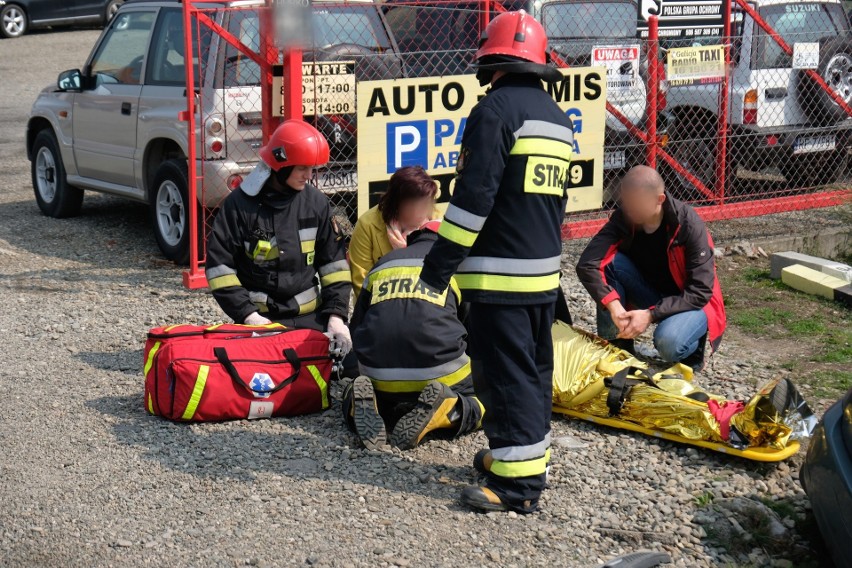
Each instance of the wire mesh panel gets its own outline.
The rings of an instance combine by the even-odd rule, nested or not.
[[[348,234],[358,217],[358,153],[376,151],[367,143],[358,148],[357,106],[373,102],[356,100],[357,85],[364,81],[438,77],[474,73],[470,65],[484,26],[501,11],[524,8],[542,23],[550,40],[550,57],[560,67],[602,66],[607,70],[607,111],[605,120],[575,121],[575,129],[604,129],[603,209],[568,215],[565,236],[587,236],[615,206],[617,181],[632,165],[651,163],[659,169],[673,195],[702,207],[705,218],[722,218],[833,204],[850,195],[849,149],[852,138],[852,41],[841,3],[829,0],[801,3],[779,0],[731,1],[730,34],[709,26],[682,33],[652,33],[642,25],[642,7],[632,0],[591,0],[587,2],[454,0],[363,2],[318,1],[310,5],[311,41],[300,53],[301,108],[287,109],[283,84],[281,65],[288,55],[270,48],[272,30],[264,27],[270,8],[265,4],[192,4],[193,57],[185,64],[192,69],[198,200],[202,205],[197,237],[199,249],[196,271],[203,270],[204,246],[216,208],[257,164],[257,151],[282,114],[301,116],[325,134],[331,149],[330,164],[317,170],[314,184],[329,197],[341,229]],[[386,101],[400,113],[418,96],[426,103],[442,93],[401,91],[400,98]],[[451,166],[440,181],[443,199],[449,198],[453,178]],[[271,109],[264,109],[264,88],[271,92]],[[454,135],[460,138],[465,121],[453,123]]]

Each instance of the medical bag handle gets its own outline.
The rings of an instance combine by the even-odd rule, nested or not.
[[[262,394],[272,394],[282,389],[296,380],[301,372],[301,362],[295,350],[290,348],[282,350],[288,363],[292,366],[294,370],[293,374],[281,382],[273,388],[268,390],[262,389],[254,389],[244,380],[239,375],[238,371],[228,357],[225,348],[218,347],[214,349],[214,353],[218,361],[228,373],[234,382],[242,386],[253,393]]]

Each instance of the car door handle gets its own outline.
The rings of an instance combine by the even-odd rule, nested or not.
[[[788,93],[787,89],[783,87],[777,88],[768,88],[765,90],[766,100],[777,100],[782,99],[786,97]]]
[[[131,110],[132,106],[130,102],[123,102],[121,105],[121,113],[124,115],[131,115]]]

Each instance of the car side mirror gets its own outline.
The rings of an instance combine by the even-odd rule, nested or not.
[[[57,80],[57,86],[60,91],[78,91],[82,90],[83,82],[82,72],[78,69],[73,69],[61,72]]]

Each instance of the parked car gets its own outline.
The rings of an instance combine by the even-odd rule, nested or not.
[[[800,480],[810,500],[813,513],[827,548],[830,552],[837,568],[852,568],[852,389],[827,410],[812,436],[805,461],[801,469]]]
[[[801,70],[793,69],[792,58],[746,13],[736,9],[732,15],[732,69],[730,74],[729,159],[732,173],[738,167],[748,170],[778,169],[794,187],[808,187],[834,182],[844,172],[849,151],[852,120],[831,97]],[[752,0],[749,5],[789,44],[818,42],[820,46],[820,63],[817,71],[848,103],[852,103],[852,47],[848,20],[839,0]],[[719,103],[719,84],[670,86],[667,93],[668,108],[674,118],[669,129],[671,153],[696,177],[712,188],[715,175],[714,133],[718,123]],[[662,42],[664,47],[720,44],[720,37],[706,36],[689,42]],[[688,182],[680,180],[689,192]]]
[[[124,0],[1,0],[0,5],[0,37],[11,38],[20,37],[31,29],[59,26],[95,24],[103,24],[109,22],[118,10]]]
[[[609,90],[607,100],[633,124],[643,130],[645,126],[647,99],[645,82],[647,65],[644,49],[637,38],[637,3],[633,0],[591,0],[584,2],[556,0],[505,0],[502,5],[509,10],[525,9],[541,21],[550,41],[550,47],[563,63],[573,67],[590,65],[595,47],[615,47],[640,46],[639,78],[630,89]],[[385,15],[396,40],[408,74],[412,76],[434,76],[473,73],[470,64],[479,42],[479,21],[481,4],[469,1],[435,0],[413,4],[408,0],[388,0],[384,3]],[[607,112],[605,132],[604,171],[608,181],[616,180],[629,168],[644,161],[644,146],[630,135],[625,125]],[[610,202],[613,188],[608,183],[603,199]]]
[[[178,120],[178,113],[186,109],[185,66],[182,7],[179,2],[162,0],[127,0],[99,38],[83,68],[61,72],[57,84],[44,88],[34,103],[27,127],[26,143],[36,201],[44,214],[55,217],[75,216],[80,210],[85,190],[105,192],[150,204],[151,220],[158,246],[166,257],[182,264],[189,256],[188,204],[188,123]],[[195,41],[193,65],[198,93],[198,166],[205,183],[199,197],[201,207],[215,208],[255,166],[261,141],[260,67],[216,34],[204,34]],[[371,3],[328,4],[314,2],[313,19],[319,34],[317,53],[306,53],[304,58],[356,60],[355,78],[386,78],[403,72],[377,6]],[[316,184],[325,192],[355,194],[354,127],[343,125],[346,115],[312,118],[332,140],[332,166],[320,171]],[[222,10],[223,4],[199,5],[211,8],[210,17],[251,49],[259,48],[258,2],[232,2],[240,10]]]

